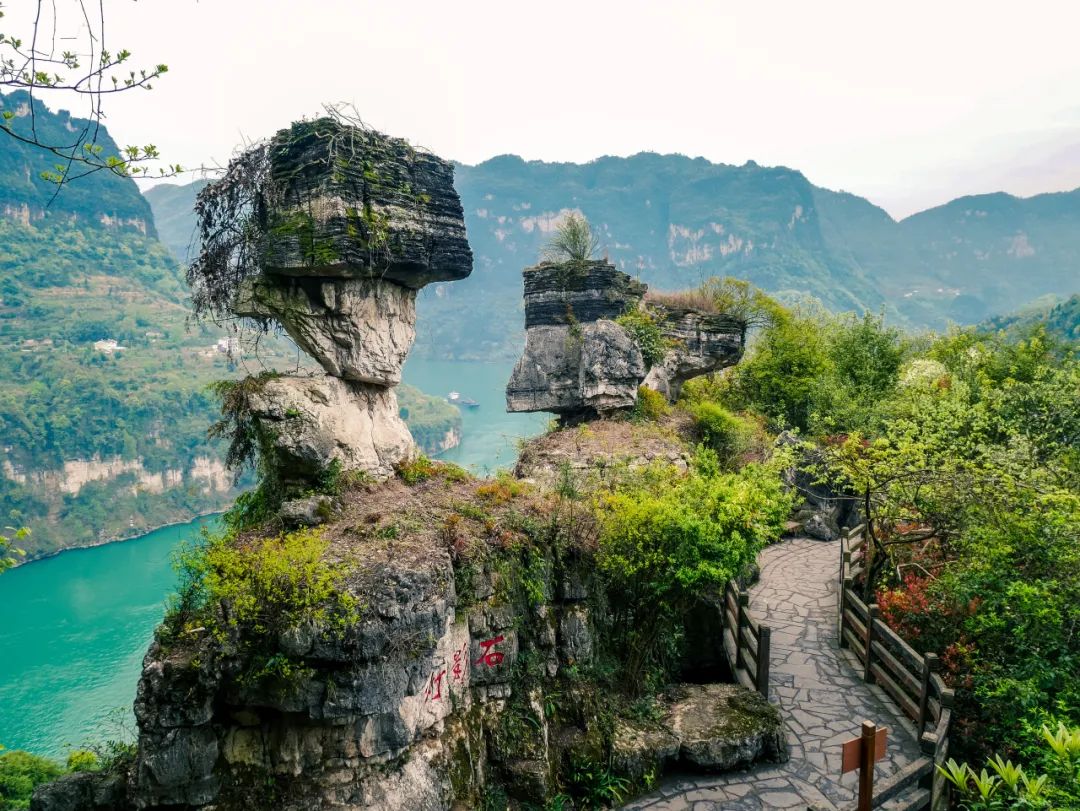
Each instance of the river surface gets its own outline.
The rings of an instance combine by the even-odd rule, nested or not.
[[[132,738],[134,723],[131,709],[142,660],[175,583],[171,562],[173,550],[214,518],[160,529],[132,540],[69,552],[20,567],[0,576],[0,744],[9,749],[24,749],[43,755],[64,757],[69,749],[111,738]],[[461,444],[440,456],[482,474],[513,463],[518,438],[542,432],[549,416],[541,414],[507,415],[503,392],[511,364],[412,360],[405,368],[404,381],[440,397],[453,390],[480,403],[476,409],[463,408],[463,436]]]

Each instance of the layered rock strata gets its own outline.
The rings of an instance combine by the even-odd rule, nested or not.
[[[744,346],[745,324],[727,316],[642,302],[647,288],[606,261],[544,263],[523,270],[524,284],[526,341],[524,353],[514,369],[506,390],[508,412],[543,411],[576,418],[608,414],[633,407],[641,384],[657,390],[673,401],[687,380],[734,364],[740,359]],[[651,323],[665,344],[664,356],[649,368],[634,335],[617,321],[622,315],[638,310],[642,320]]]
[[[638,304],[646,288],[604,260],[584,263],[542,264],[524,270],[526,339],[525,353],[515,366],[506,390],[508,411],[546,411],[563,415],[593,415],[632,407],[646,370],[642,355],[630,334],[613,320]]]
[[[413,148],[408,142],[328,118],[294,124],[290,129],[280,131],[271,142],[269,153],[273,198],[265,201],[265,226],[268,235],[263,266],[270,275],[381,279],[416,290],[432,282],[460,280],[472,273],[472,254],[467,240],[461,203],[453,184],[453,165],[436,156]]]
[[[263,451],[273,456],[287,479],[314,478],[331,464],[385,478],[415,451],[415,444],[401,418],[394,389],[415,336],[416,291],[432,281],[448,281],[467,277],[473,268],[460,201],[453,185],[453,165],[435,156],[415,150],[404,141],[328,118],[294,125],[273,137],[268,150],[270,180],[257,207],[262,228],[260,273],[243,282],[231,307],[233,314],[276,323],[325,370],[325,375],[281,377],[260,388],[250,415],[274,446]]]
[[[663,394],[671,401],[677,400],[683,384],[690,379],[734,365],[741,359],[744,347],[746,327],[742,322],[724,315],[708,314],[688,308],[676,308],[649,302],[645,308],[655,320],[669,347],[662,360],[650,369],[642,384]]]

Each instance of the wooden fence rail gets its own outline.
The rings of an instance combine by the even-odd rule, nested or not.
[[[771,629],[752,620],[748,614],[749,594],[744,590],[740,590],[736,582],[731,579],[725,586],[723,598],[723,645],[726,658],[732,673],[738,681],[749,689],[756,690],[768,700]]]
[[[943,764],[948,757],[954,693],[944,682],[940,674],[941,661],[935,653],[920,655],[880,619],[878,606],[861,601],[853,585],[855,579],[866,571],[869,539],[864,525],[841,535],[841,559],[839,588],[838,635],[839,644],[853,652],[863,667],[864,680],[878,684],[916,725],[923,754],[936,766]],[[931,797],[931,811],[942,811],[949,806],[948,784],[934,768],[928,780]]]

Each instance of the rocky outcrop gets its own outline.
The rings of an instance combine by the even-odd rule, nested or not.
[[[603,414],[633,406],[646,369],[640,351],[630,334],[613,320],[637,304],[646,288],[603,260],[584,263],[543,264],[524,270],[526,333],[525,352],[514,368],[506,390],[508,411],[546,411],[563,415],[584,415]]]
[[[338,378],[389,387],[400,382],[402,368],[415,337],[415,291],[394,283],[376,279],[278,279],[269,277],[256,280],[245,286],[234,307],[236,315],[272,319],[280,323],[297,345],[316,360],[331,375]]]
[[[183,637],[154,644],[145,660],[135,707],[140,734],[132,800],[136,808],[242,808],[443,811],[452,807],[478,807],[484,785],[500,780],[516,786],[522,800],[539,801],[555,793],[554,766],[564,750],[555,746],[535,748],[535,728],[510,734],[508,722],[541,701],[535,717],[544,737],[556,738],[555,724],[543,710],[543,684],[524,680],[520,660],[552,677],[563,667],[587,668],[593,663],[595,629],[585,588],[567,589],[561,583],[591,583],[583,561],[556,563],[550,550],[542,553],[531,582],[537,604],[523,602],[521,561],[511,552],[481,557],[467,567],[455,567],[448,550],[423,539],[398,539],[390,550],[371,542],[344,546],[356,571],[347,588],[364,605],[358,621],[343,629],[311,618],[285,631],[255,660],[238,653],[237,639],[225,643],[198,629]],[[411,491],[398,484],[382,485],[362,507],[347,506],[337,525],[371,527],[373,538],[385,534],[379,522],[395,525],[387,505],[396,504],[403,511],[421,506],[437,525],[474,485],[462,483],[449,493],[444,482],[434,482],[432,497],[414,502]],[[252,676],[266,660],[278,656],[290,662],[289,678]]]
[[[658,773],[667,765],[678,763],[707,772],[719,772],[745,767],[757,761],[784,762],[788,756],[783,723],[778,710],[757,693],[740,685],[724,684],[684,684],[674,689],[674,698],[664,706],[662,720],[652,724],[641,724],[623,720],[618,723],[614,737],[613,762],[625,773],[636,776],[649,772]]]
[[[471,272],[472,260],[450,163],[378,133],[329,118],[295,124],[274,136],[267,149],[269,179],[256,206],[261,229],[258,272],[244,279],[230,305],[233,314],[276,323],[325,370],[326,376],[278,378],[262,387],[252,401],[250,414],[283,481],[301,484],[319,477],[331,464],[383,478],[415,452],[415,443],[400,416],[394,390],[415,335],[415,292],[429,282],[461,279]]]
[[[639,350],[625,330],[610,321],[598,321],[573,328],[562,326],[544,326],[531,328],[527,333],[525,353],[514,369],[507,387],[507,411],[545,411],[558,414],[599,414],[632,407],[636,401],[637,389],[645,373],[645,367]]]
[[[342,470],[361,470],[375,477],[386,477],[412,453],[414,445],[408,430],[400,416],[396,397],[392,388],[348,381],[325,374],[321,376],[284,376],[268,380],[249,397],[250,416],[259,424],[264,435],[272,438],[271,463],[284,481],[302,482],[316,478],[336,461]]]
[[[617,270],[613,264],[604,260],[594,260],[589,262],[542,263],[524,270],[525,327],[582,325],[603,319],[614,320],[640,301],[647,289],[645,285]]]
[[[670,347],[661,361],[650,369],[643,384],[663,394],[672,402],[678,398],[682,385],[690,379],[734,365],[740,360],[744,348],[746,327],[741,321],[722,315],[710,314],[683,307],[677,308],[649,302],[645,308],[655,320]]]
[[[686,380],[733,365],[742,355],[745,338],[745,324],[724,315],[642,301],[647,288],[605,261],[584,262],[544,263],[524,270],[526,344],[523,355],[515,367],[506,390],[508,411],[545,411],[574,418],[608,414],[634,407],[639,386],[646,385],[674,401]],[[665,347],[663,357],[649,369],[638,342],[641,338],[619,323],[619,317],[636,311],[638,325],[645,325]]]

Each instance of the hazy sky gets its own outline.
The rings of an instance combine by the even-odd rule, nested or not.
[[[260,138],[329,102],[351,102],[370,125],[469,164],[509,151],[534,159],[580,161],[641,151],[678,152],[729,164],[747,161],[798,168],[817,184],[865,195],[898,216],[968,193],[1003,189],[1022,195],[1080,187],[1080,2],[1011,2],[830,0],[723,2],[547,1],[542,3],[403,0],[106,0],[109,46],[130,48],[136,61],[168,63],[171,72],[151,92],[117,95],[106,108],[109,128],[120,142],[155,142],[167,159],[187,165],[226,160],[242,139]],[[7,0],[9,19],[33,5],[30,0]],[[61,17],[74,6],[71,0],[56,0]]]

